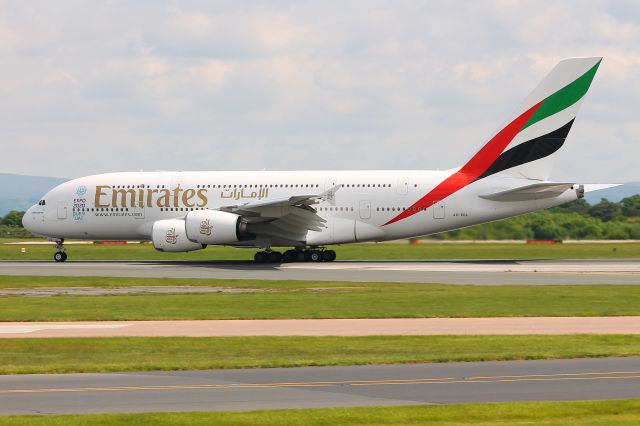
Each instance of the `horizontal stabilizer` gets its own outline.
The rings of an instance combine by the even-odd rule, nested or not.
[[[485,195],[480,195],[481,198],[493,201],[503,201],[507,202],[512,201],[523,201],[550,198],[557,197],[569,189],[573,188],[574,183],[557,183],[552,182],[548,183],[541,183],[529,185],[517,188]]]
[[[621,185],[623,184],[585,184],[584,187],[584,191],[587,192],[592,192],[605,189],[616,187]]]

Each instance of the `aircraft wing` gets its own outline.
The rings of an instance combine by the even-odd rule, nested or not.
[[[521,187],[479,196],[481,198],[493,201],[503,201],[507,202],[512,201],[523,201],[557,197],[575,185],[575,183],[560,183],[548,182],[546,183],[539,183],[528,185]]]
[[[319,194],[293,196],[286,198],[234,205],[222,207],[220,210],[237,214],[243,217],[251,226],[252,233],[289,241],[305,241],[308,230],[321,231],[325,226],[326,220],[319,216],[312,206],[326,200],[334,204],[335,192],[342,186],[338,185]]]

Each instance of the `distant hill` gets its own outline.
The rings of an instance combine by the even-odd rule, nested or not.
[[[24,211],[38,201],[44,194],[55,186],[67,180],[63,178],[32,176],[0,173],[0,216],[4,216],[8,212],[12,210]]]
[[[640,182],[632,182],[630,183],[626,183],[620,186],[596,191],[585,194],[585,200],[592,205],[597,204],[603,197],[612,202],[618,202],[623,199],[640,193]]]

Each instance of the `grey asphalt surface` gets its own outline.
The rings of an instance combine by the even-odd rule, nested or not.
[[[594,359],[428,364],[373,366],[191,371],[135,373],[43,375],[18,375],[0,376],[0,414],[144,412],[161,411],[211,411],[354,406],[409,405],[475,402],[618,399],[640,397],[640,357]]]
[[[297,263],[277,265],[256,264],[252,262],[236,261],[72,261],[57,264],[52,261],[0,261],[0,275],[85,276],[197,278],[337,281],[439,283],[477,285],[552,285],[565,284],[640,284],[640,261],[636,259],[612,260],[506,260],[397,261],[342,261],[326,263]]]

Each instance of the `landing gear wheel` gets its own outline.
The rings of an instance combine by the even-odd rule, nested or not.
[[[275,251],[271,251],[273,252],[268,253],[268,258],[269,262],[274,263],[281,263],[283,259],[283,257],[282,253]]]
[[[295,262],[297,259],[297,254],[296,250],[288,250],[284,252],[283,257],[283,261],[286,262]]]
[[[67,260],[67,254],[64,252],[56,252],[54,255],[54,260],[57,262],[63,262]]]
[[[335,251],[333,250],[329,250],[330,256],[331,256],[330,261],[335,261],[337,257],[337,255]]]
[[[56,252],[54,255],[54,260],[57,262],[63,262],[67,260],[67,255],[65,251],[64,243],[64,239],[54,241],[56,242]]]
[[[331,250],[326,250],[322,252],[322,261],[329,262],[330,262],[336,259],[336,255],[335,251]]]
[[[263,263],[267,261],[267,253],[263,251],[258,251],[260,252],[255,253],[254,257],[254,261],[257,263]]]
[[[317,250],[311,250],[310,253],[310,261],[317,262],[323,261],[322,260],[322,252],[321,252]]]
[[[302,260],[306,262],[311,261],[311,250],[305,250],[303,253],[304,259]]]
[[[304,262],[306,259],[306,255],[305,251],[300,250],[296,250],[295,253],[295,261],[300,262]]]

